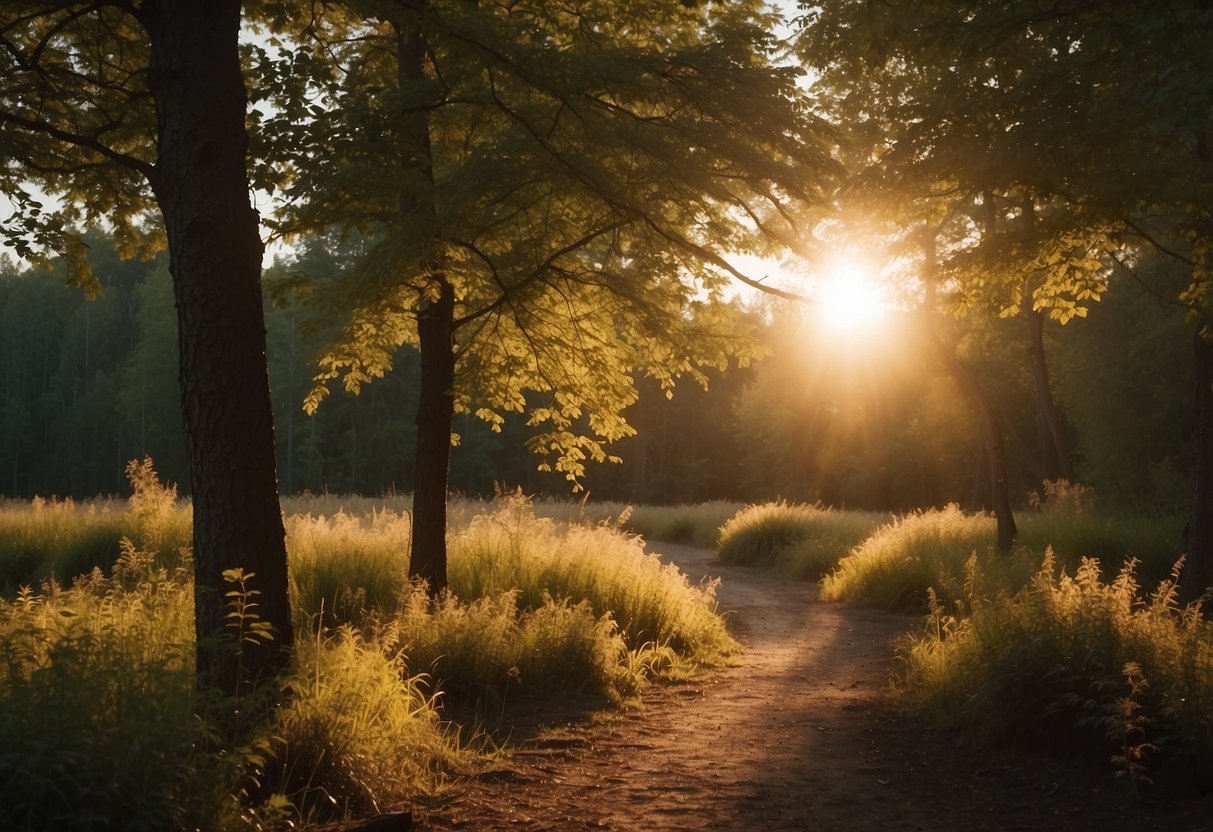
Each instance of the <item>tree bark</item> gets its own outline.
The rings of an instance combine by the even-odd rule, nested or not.
[[[1200,326],[1194,338],[1194,386],[1193,390],[1194,422],[1193,447],[1195,475],[1193,513],[1189,526],[1187,557],[1183,574],[1183,597],[1191,602],[1202,597],[1213,584],[1213,344]]]
[[[412,524],[412,549],[410,559],[410,577],[426,581],[431,594],[438,594],[447,587],[447,548],[446,544],[447,498],[454,407],[453,388],[455,368],[453,331],[454,293],[450,283],[440,280],[438,299],[426,303],[417,316],[421,355]]]
[[[285,538],[278,497],[261,288],[262,245],[257,214],[250,202],[246,168],[245,93],[238,51],[240,0],[194,0],[190,2],[147,2],[139,10],[153,47],[149,81],[157,110],[158,156],[151,182],[164,217],[178,318],[181,392],[194,513],[195,609],[199,681],[236,697],[259,679],[285,668],[292,637]],[[273,626],[273,640],[244,639],[223,644],[224,634],[236,636],[225,624],[225,571],[238,568],[254,575],[247,585],[260,594],[250,597],[257,618]]]
[[[406,194],[401,199],[402,222],[416,226],[422,249],[418,258],[422,271],[417,317],[420,364],[411,545],[409,576],[426,582],[430,593],[435,596],[447,588],[447,503],[454,410],[455,347],[454,342],[455,290],[446,277],[441,256],[433,240],[437,221],[434,199],[429,117],[425,109],[405,109],[401,114],[399,133],[402,166],[418,173],[419,192]],[[428,47],[425,36],[413,26],[397,24],[398,83],[402,92],[424,81]]]

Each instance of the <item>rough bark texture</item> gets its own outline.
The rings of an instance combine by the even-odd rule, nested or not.
[[[438,594],[447,587],[447,501],[454,408],[453,390],[455,367],[454,323],[455,291],[444,275],[441,253],[432,247],[433,232],[437,222],[432,188],[433,182],[429,118],[425,109],[405,110],[400,119],[401,165],[418,172],[422,192],[401,198],[402,221],[414,225],[422,245],[432,249],[422,255],[425,285],[417,312],[420,364],[410,565],[409,577],[426,581],[431,594]],[[424,81],[428,48],[424,35],[410,26],[397,26],[398,82],[402,91]]]
[[[263,247],[258,233],[259,219],[250,202],[246,168],[245,93],[237,50],[240,15],[239,0],[145,3],[140,12],[151,38],[154,64],[149,78],[158,111],[158,157],[152,183],[164,216],[179,324],[180,378],[194,512],[195,599],[199,679],[235,696],[259,676],[275,673],[285,665],[292,637],[284,531],[278,498],[260,278]],[[242,658],[217,642],[225,627],[224,571],[235,567],[251,573],[256,615],[275,629],[273,642],[241,642]]]
[[[1187,559],[1183,577],[1184,593],[1187,600],[1194,600],[1202,596],[1213,584],[1213,343],[1198,331],[1194,339],[1194,457],[1195,479],[1193,514],[1189,529]]]

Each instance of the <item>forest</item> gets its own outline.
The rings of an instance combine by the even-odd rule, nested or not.
[[[14,0],[0,8],[0,235],[0,827],[22,829],[410,828],[544,822],[571,827],[691,829],[708,815],[743,829],[757,811],[770,828],[875,827],[936,816],[912,767],[980,778],[949,797],[958,829],[1008,825],[1045,828],[1091,801],[1091,829],[1129,821],[1200,829],[1213,776],[1213,226],[1213,9],[1207,0],[905,0],[88,0]],[[872,779],[896,798],[857,811],[848,794]],[[618,732],[598,730],[602,710],[623,714]],[[940,728],[969,751],[934,742]],[[710,739],[728,726],[732,751]],[[983,771],[1017,772],[994,786]]]
[[[733,313],[756,326],[766,354],[747,365],[708,370],[705,386],[689,379],[668,399],[656,384],[640,384],[638,401],[624,412],[637,434],[614,443],[620,462],[589,467],[581,481],[592,499],[662,505],[724,500],[751,502],[779,499],[889,512],[956,503],[974,511],[989,507],[980,432],[962,394],[942,369],[926,359],[896,359],[905,349],[895,341],[842,348],[853,355],[839,357],[838,334],[807,320],[795,302],[758,297],[734,302]],[[105,234],[85,237],[101,293],[94,299],[63,283],[63,275],[7,264],[2,283],[6,367],[0,460],[9,498],[126,494],[125,463],[150,456],[163,478],[188,493],[189,477],[177,388],[176,329],[170,280],[164,261],[122,261]],[[1192,486],[1191,373],[1183,310],[1173,300],[1187,283],[1184,270],[1156,257],[1132,272],[1108,270],[1108,291],[1083,320],[1047,326],[1045,348],[1054,393],[1062,414],[1070,475],[1091,488],[1107,510],[1183,516]],[[356,396],[340,389],[311,416],[302,410],[319,355],[334,329],[300,298],[274,299],[274,287],[301,275],[332,279],[341,243],[318,239],[266,269],[266,328],[281,493],[389,494],[412,492],[418,354],[410,344],[399,348],[392,373]],[[1015,499],[1021,505],[1048,480],[1065,479],[1036,407],[1029,360],[1030,333],[1024,321],[967,315],[950,322],[949,337],[990,390],[1009,436]],[[450,473],[452,491],[477,498],[520,487],[527,494],[580,499],[561,475],[540,472],[527,442],[535,433],[521,416],[507,417],[498,434],[472,414],[457,415]]]

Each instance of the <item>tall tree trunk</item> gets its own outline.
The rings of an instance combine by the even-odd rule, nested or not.
[[[427,302],[418,317],[421,358],[415,465],[410,576],[425,580],[432,595],[440,592],[447,587],[447,549],[446,545],[447,499],[454,400],[452,392],[455,367],[453,332],[454,293],[450,284],[442,280],[438,299]]]
[[[213,686],[234,697],[259,677],[276,673],[285,666],[292,637],[284,531],[278,499],[260,276],[263,250],[257,213],[250,204],[246,169],[245,94],[238,55],[239,0],[193,0],[189,2],[146,2],[140,14],[150,36],[153,57],[149,83],[156,102],[159,152],[151,182],[165,219],[179,328],[180,379],[194,517],[195,605],[199,683]],[[250,597],[257,617],[274,628],[273,641],[249,640],[222,645],[225,628],[225,571],[231,568],[254,574],[247,587],[261,594]]]
[[[923,278],[926,296],[923,308],[924,319],[921,326],[928,347],[952,377],[978,414],[986,457],[990,470],[992,507],[997,523],[996,543],[999,552],[1005,554],[1010,552],[1018,533],[1010,498],[1005,445],[997,410],[987,394],[969,370],[939,336],[934,326],[936,279],[935,237],[928,233],[923,235],[922,243],[925,255]]]
[[[436,595],[447,587],[447,501],[454,408],[453,390],[455,366],[454,323],[455,293],[445,274],[441,255],[432,240],[437,221],[434,201],[429,119],[426,109],[406,109],[401,115],[399,136],[403,165],[418,172],[419,193],[406,195],[400,202],[404,222],[417,225],[422,247],[423,288],[417,314],[420,366],[410,564],[410,577],[426,581],[430,593]],[[397,25],[398,83],[403,92],[424,81],[428,47],[424,35],[414,27]]]
[[[1193,513],[1189,527],[1187,559],[1183,576],[1183,595],[1188,600],[1198,600],[1213,584],[1213,344],[1200,326],[1194,339],[1194,386],[1193,390],[1194,420],[1194,456],[1195,478]]]
[[[1044,329],[1045,317],[1041,311],[1033,309],[1031,286],[1025,288],[1021,309],[1027,319],[1029,340],[1028,344],[1029,364],[1036,396],[1036,406],[1042,434],[1041,445],[1041,468],[1047,478],[1054,479],[1060,478],[1072,483],[1076,480],[1069,444],[1064,432],[1060,412],[1052,393],[1044,342]]]

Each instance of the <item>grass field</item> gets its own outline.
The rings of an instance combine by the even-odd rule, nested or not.
[[[131,471],[137,492],[131,500],[9,502],[0,507],[0,643],[0,828],[43,829],[280,827],[362,814],[443,796],[456,776],[483,765],[493,746],[446,722],[441,703],[467,703],[480,720],[507,718],[508,705],[519,698],[554,696],[596,707],[624,702],[656,678],[720,662],[736,648],[715,608],[713,585],[693,585],[675,568],[661,563],[615,513],[555,520],[516,494],[492,503],[455,503],[450,538],[450,593],[436,600],[406,581],[410,518],[401,503],[355,498],[305,498],[284,504],[297,633],[292,670],[276,688],[255,693],[239,712],[194,691],[190,509],[156,482],[150,467]]]
[[[451,504],[449,594],[436,600],[407,582],[408,504],[400,498],[306,497],[283,501],[298,638],[291,672],[238,715],[194,691],[189,507],[136,465],[134,498],[122,500],[8,502],[0,506],[0,641],[0,828],[105,828],[130,818],[148,828],[265,828],[340,818],[444,796],[460,775],[487,763],[492,749],[470,729],[447,724],[443,704],[467,704],[482,728],[528,696],[558,696],[598,707],[626,702],[653,680],[724,661],[736,648],[715,608],[714,585],[698,585],[645,551],[645,539],[718,546],[722,562],[766,569],[791,579],[820,580],[822,598],[925,613],[902,647],[901,680],[914,701],[944,724],[982,741],[1058,744],[1104,754],[1134,789],[1159,775],[1203,789],[1213,783],[1213,635],[1201,613],[1174,600],[1175,519],[1104,517],[1074,505],[1021,513],[1019,547],[1008,557],[993,553],[993,519],[947,507],[895,517],[784,503],[663,507],[532,502],[520,495]]]

